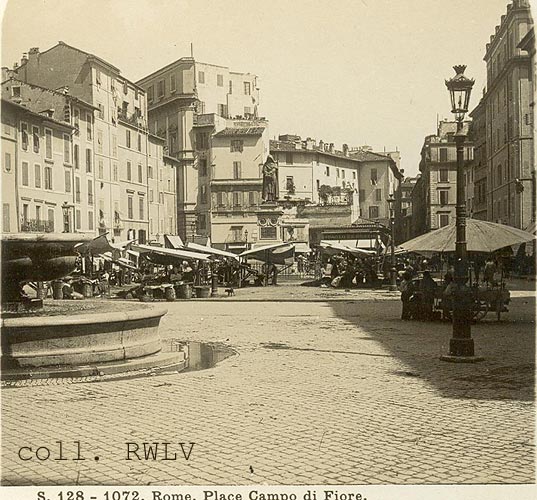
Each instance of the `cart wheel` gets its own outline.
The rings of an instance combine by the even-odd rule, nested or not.
[[[484,318],[487,314],[489,310],[489,306],[488,302],[484,301],[476,301],[474,304],[473,318],[476,322],[479,321]]]

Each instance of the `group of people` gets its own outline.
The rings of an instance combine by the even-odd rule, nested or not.
[[[399,287],[401,292],[402,310],[401,320],[408,320],[412,319],[423,320],[431,320],[435,319],[434,308],[434,302],[438,286],[432,277],[430,270],[424,270],[421,279],[416,278],[408,268],[402,272],[401,281]]]
[[[447,271],[444,275],[442,283],[438,283],[433,279],[426,259],[418,259],[418,263],[408,260],[403,261],[405,267],[398,272],[400,280],[399,289],[401,293],[402,309],[401,319],[406,320],[414,319],[421,320],[431,320],[450,317],[449,311],[453,308],[453,298],[456,284],[454,280],[455,274],[454,263],[449,262]],[[494,257],[490,255],[485,259],[473,258],[469,267],[469,274],[465,284],[475,287],[483,286],[489,288],[499,286],[498,273],[500,265]],[[435,310],[435,299],[441,299],[440,308],[442,312],[438,314]],[[418,272],[416,268],[421,269],[421,279]]]
[[[323,271],[322,283],[331,285],[336,288],[369,287],[374,288],[378,286],[380,281],[377,271],[375,259],[357,257],[343,253],[335,255],[328,260],[324,266]]]

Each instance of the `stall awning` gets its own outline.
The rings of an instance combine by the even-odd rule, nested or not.
[[[75,245],[75,250],[82,254],[85,253],[91,253],[95,255],[100,254],[111,251],[114,249],[107,237],[108,233],[105,233],[101,235],[88,242],[85,242]]]
[[[184,244],[180,236],[174,235],[164,235],[165,244],[166,248],[169,248],[180,249],[184,247]]]
[[[302,243],[298,242],[300,243],[294,243],[295,249],[295,253],[311,253],[311,250],[308,244],[306,243]]]
[[[289,245],[291,244],[289,243],[275,243],[277,244],[272,244],[256,247],[246,251],[242,252],[239,256],[242,257],[249,256],[255,254],[262,253],[269,250],[273,250],[277,248],[282,247]]]
[[[336,241],[328,240],[324,240],[320,242],[320,247],[333,253],[344,252],[350,253],[354,255],[359,255],[363,256],[368,255],[373,255],[376,253],[374,249],[366,249],[354,247],[349,246],[343,243]]]
[[[294,244],[290,243],[279,243],[281,244],[268,245],[251,249],[240,254],[240,257],[250,258],[265,262],[269,262],[275,264],[287,265],[292,263],[294,255]]]
[[[187,249],[190,249],[211,255],[212,255],[237,259],[238,257],[237,255],[227,251],[213,248],[195,243],[189,241],[186,246]]]
[[[185,260],[209,260],[208,256],[202,253],[184,250],[172,249],[160,247],[156,247],[147,245],[133,245],[132,249],[142,254],[148,254],[152,253],[163,256]]]
[[[116,249],[123,250],[136,241],[136,239],[130,239],[132,240],[127,240],[122,242],[114,243],[110,243],[111,246]]]

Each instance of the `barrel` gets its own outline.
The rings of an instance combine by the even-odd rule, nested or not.
[[[196,297],[199,298],[208,298],[210,294],[210,287],[206,286],[197,286],[196,288],[195,286],[196,293]]]
[[[59,300],[63,299],[63,287],[64,283],[60,280],[57,280],[52,282],[53,297],[55,300]]]
[[[82,285],[83,295],[85,298],[89,298],[93,297],[93,284],[90,282],[84,282]]]
[[[42,299],[46,298],[48,290],[47,285],[45,282],[37,282],[37,286],[36,295],[38,299]]]
[[[176,285],[177,297],[181,299],[191,299],[192,297],[192,288],[190,284],[183,283],[185,284]]]
[[[176,297],[175,290],[173,286],[169,286],[165,288],[165,299],[168,301],[174,301]]]

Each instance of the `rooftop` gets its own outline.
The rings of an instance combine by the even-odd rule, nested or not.
[[[103,59],[93,54],[68,44],[60,40],[57,44],[52,47],[41,53],[40,53],[38,48],[31,49],[30,54],[31,56],[33,54],[39,56],[51,51],[55,49],[60,46],[66,47],[70,49],[78,52],[86,56],[88,60],[96,62],[109,69],[116,73],[118,77],[119,77],[137,88],[142,91],[145,90],[137,84],[121,75],[120,69]],[[23,63],[15,70],[17,71],[22,68],[28,63],[28,59]]]
[[[46,122],[64,127],[73,130],[76,128],[68,123],[59,121],[51,117],[46,114],[33,111],[29,109],[25,106],[21,104],[15,102],[8,99],[2,98],[1,101],[2,107],[5,105],[10,105],[23,112],[41,120]]]

